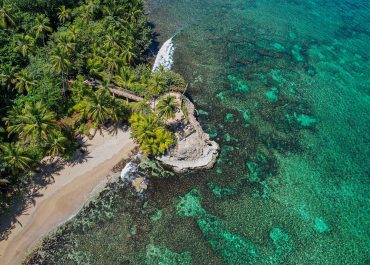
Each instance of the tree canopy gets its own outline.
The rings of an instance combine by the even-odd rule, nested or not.
[[[164,153],[174,142],[174,137],[162,122],[160,118],[169,118],[175,106],[170,102],[162,102],[158,117],[145,102],[133,103],[112,96],[109,89],[113,86],[128,90],[146,99],[157,99],[161,94],[171,91],[181,91],[186,85],[181,75],[162,69],[152,74],[148,61],[152,53],[149,49],[153,35],[146,16],[142,0],[32,0],[0,0],[0,166],[0,211],[4,208],[26,178],[44,156],[63,156],[67,158],[73,153],[77,145],[76,136],[82,133],[89,134],[90,130],[103,127],[107,124],[127,122],[131,116],[133,136],[141,145],[141,150],[148,156]],[[91,80],[94,86],[85,82]]]

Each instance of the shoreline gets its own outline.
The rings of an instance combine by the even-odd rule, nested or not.
[[[34,204],[29,206],[24,212],[17,217],[17,222],[12,225],[11,232],[7,239],[0,241],[0,264],[21,264],[23,260],[38,243],[51,232],[61,225],[72,219],[82,208],[87,203],[102,190],[106,185],[117,173],[113,173],[113,168],[121,161],[130,157],[132,151],[137,145],[131,140],[129,131],[118,130],[116,134],[113,135],[106,131],[101,134],[97,133],[93,139],[85,141],[87,152],[87,157],[79,163],[73,164],[68,164],[61,170],[52,174],[54,182],[41,189],[37,197],[35,197]]]

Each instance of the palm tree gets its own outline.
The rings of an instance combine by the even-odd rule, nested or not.
[[[104,88],[100,88],[100,89],[96,91],[85,97],[85,99],[77,104],[74,108],[75,110],[79,111],[91,121],[95,127],[99,128],[103,124],[110,119],[114,121],[119,120],[114,109],[114,98],[109,94],[108,90]]]
[[[17,67],[19,66],[12,66],[11,64],[7,64],[2,67],[2,70],[0,74],[0,84],[9,91],[13,88],[13,84],[15,83],[15,76],[19,68]]]
[[[165,83],[160,72],[158,72],[154,74],[150,80],[148,86],[150,95],[154,100],[154,110],[156,109],[156,105],[155,102],[160,93],[162,93],[165,87]]]
[[[89,97],[89,103],[88,101],[86,112],[87,110],[87,117],[94,123],[98,125],[103,124],[109,119],[111,118],[114,120],[118,120],[114,117],[116,116],[114,111],[110,106],[110,104],[112,100],[112,98],[109,93],[108,90],[104,89],[100,89],[93,93],[92,97]]]
[[[123,47],[123,54],[122,52],[123,58],[126,64],[130,64],[133,60],[134,59],[136,58],[136,54],[133,51],[132,45],[129,43],[127,44],[126,45],[124,49]]]
[[[50,25],[50,19],[44,15],[42,14],[36,17],[34,26],[33,26],[32,30],[35,34],[35,38],[37,39],[41,36],[43,43],[44,47],[45,45],[45,39],[47,32],[51,33],[53,31],[52,27],[48,26]]]
[[[53,157],[61,154],[64,152],[68,143],[68,139],[60,132],[58,132],[58,133],[54,135],[50,135],[47,140],[47,153],[48,155]]]
[[[135,75],[130,67],[121,67],[118,73],[113,78],[113,82],[118,86],[126,89],[130,89],[135,81]]]
[[[20,145],[12,143],[3,143],[1,144],[0,145],[0,149],[2,154],[2,158],[3,160],[11,170],[14,175],[16,173],[20,170],[24,170],[30,168],[33,161],[26,153],[25,151]]]
[[[72,25],[68,28],[68,32],[71,37],[71,41],[74,41],[72,42],[76,41],[77,37],[78,34],[80,30],[78,26],[74,25]]]
[[[156,139],[156,143],[158,147],[157,155],[158,154],[162,154],[166,151],[167,151],[170,146],[174,143],[174,138],[171,133],[163,128],[159,128],[155,131]]]
[[[166,130],[157,118],[152,114],[146,115],[146,116],[137,113],[133,113],[130,119],[131,129],[131,137],[135,139],[140,145],[140,149],[146,156],[162,154],[174,143],[174,138],[170,132]]]
[[[57,44],[58,48],[62,50],[64,53],[69,55],[74,51],[75,47],[75,43],[72,42],[75,37],[71,31],[67,31],[65,32],[60,32],[58,35],[57,40]]]
[[[17,34],[16,37],[17,45],[17,49],[23,56],[27,56],[30,50],[33,48],[35,39],[30,36],[22,33],[23,34]]]
[[[8,117],[3,119],[8,126],[7,131],[11,134],[17,133],[21,139],[32,142],[37,141],[41,144],[43,140],[47,140],[50,135],[54,134],[60,130],[60,127],[56,123],[56,114],[48,110],[40,101],[36,103],[27,103],[21,110],[19,107],[15,107],[8,113]]]
[[[11,14],[14,12],[13,7],[13,5],[8,3],[7,1],[2,1],[2,5],[0,7],[0,27],[1,29],[5,29],[15,24],[13,17]]]
[[[157,109],[159,117],[167,119],[173,119],[175,116],[175,112],[178,110],[179,106],[175,96],[171,95],[167,95],[159,101],[157,105]]]
[[[66,90],[66,78],[68,78],[68,70],[71,65],[71,63],[69,59],[69,57],[65,50],[64,50],[58,46],[56,46],[58,47],[54,50],[49,59],[51,63],[51,66],[55,73],[61,74],[62,79],[62,83],[63,93],[65,96]]]
[[[144,101],[141,101],[139,102],[130,103],[130,105],[132,109],[133,112],[140,114],[147,115],[153,112],[149,104]]]
[[[134,112],[129,121],[131,125],[131,133],[134,139],[136,139],[139,144],[144,144],[142,143],[146,142],[155,137],[155,129],[159,126],[159,122],[157,118],[152,114],[146,115],[145,116],[141,114],[135,113]]]
[[[66,20],[70,20],[71,19],[71,15],[72,15],[71,9],[67,8],[63,5],[61,7],[60,5],[59,12],[56,14],[58,14],[58,18],[61,23],[65,23]]]
[[[15,81],[14,79],[15,84],[15,88],[20,92],[26,91],[29,92],[32,87],[32,86],[36,85],[37,82],[34,80],[30,74],[26,69],[22,69],[21,71],[16,74],[15,75]]]

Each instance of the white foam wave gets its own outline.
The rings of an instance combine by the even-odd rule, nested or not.
[[[130,176],[131,174],[136,172],[137,171],[137,167],[135,163],[131,162],[127,163],[123,169],[122,168],[121,174],[120,176],[123,181],[128,180],[126,179],[130,178]]]
[[[172,42],[173,37],[172,37],[165,42],[160,49],[156,57],[155,62],[152,69],[152,73],[153,72],[157,71],[162,65],[164,68],[164,69],[169,70],[171,69],[173,62],[173,57],[175,46],[174,48],[173,40]]]

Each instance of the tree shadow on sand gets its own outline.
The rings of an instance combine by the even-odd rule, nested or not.
[[[26,211],[31,207],[35,206],[36,202],[36,199],[43,196],[41,191],[51,184],[55,182],[54,176],[59,175],[61,170],[65,168],[65,166],[74,166],[86,162],[89,157],[90,159],[89,153],[87,150],[88,145],[85,139],[81,138],[77,139],[79,142],[79,147],[75,152],[70,160],[66,161],[65,159],[58,157],[53,158],[49,157],[42,160],[39,165],[28,179],[23,182],[19,190],[17,198],[15,199],[13,203],[5,213],[0,216],[0,241],[7,239],[16,224],[23,225],[18,221],[18,216],[26,214]]]
[[[7,239],[15,225],[18,224],[22,226],[17,217],[21,215],[25,215],[27,210],[31,207],[35,206],[36,202],[36,199],[43,196],[41,191],[51,184],[55,182],[54,176],[59,176],[61,170],[65,168],[65,166],[73,166],[84,163],[91,157],[87,148],[91,145],[88,142],[88,138],[82,136],[77,138],[79,144],[79,148],[74,153],[70,160],[66,160],[60,157],[48,157],[43,159],[30,177],[23,183],[18,192],[18,197],[14,200],[13,204],[9,207],[8,211],[0,216],[0,241]],[[115,125],[111,124],[107,124],[107,125],[98,129],[96,133],[102,134],[107,133],[110,135],[117,135],[119,131],[127,132],[128,128],[128,124]]]

